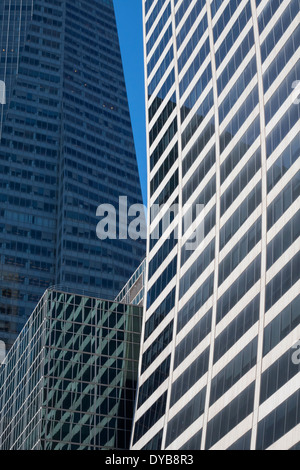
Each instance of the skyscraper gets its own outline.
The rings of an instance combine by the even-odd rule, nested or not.
[[[144,36],[148,140],[149,214],[154,204],[166,204],[151,221],[148,233],[146,284],[147,301],[142,342],[139,387],[131,449],[287,449],[299,447],[300,423],[299,355],[296,349],[300,334],[300,278],[299,228],[300,216],[299,117],[300,109],[296,89],[300,75],[299,46],[299,0],[145,0],[144,5]],[[196,234],[201,236],[196,250],[190,248]],[[160,237],[157,241],[152,235],[160,229]],[[167,208],[172,206],[173,215],[170,219]],[[205,207],[197,213],[197,205]]]
[[[96,227],[99,220],[96,216],[97,207],[104,203],[118,207],[118,196],[128,196],[128,205],[142,202],[141,192],[114,11],[112,0],[81,0],[76,2],[65,0],[2,0],[0,4],[0,80],[6,83],[6,105],[0,105],[1,120],[0,177],[0,339],[11,345],[46,288],[52,285],[68,286],[73,291],[83,289],[101,297],[113,299],[145,257],[143,241],[121,240],[100,241],[96,235]]]

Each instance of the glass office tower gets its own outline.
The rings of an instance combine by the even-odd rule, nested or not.
[[[113,300],[145,256],[144,244],[140,241],[124,240],[100,241],[96,235],[96,227],[100,220],[96,215],[97,206],[104,203],[118,208],[119,196],[128,196],[128,205],[142,203],[142,199],[113,4],[112,0],[0,0],[0,79],[6,83],[6,104],[0,106],[0,339],[11,345],[47,287],[54,285],[68,286],[71,290],[80,288]]]
[[[146,285],[147,301],[143,334],[138,397],[131,449],[287,449],[299,447],[300,417],[299,363],[293,348],[300,337],[300,271],[299,234],[300,210],[299,119],[300,107],[295,88],[300,77],[299,46],[300,31],[299,0],[145,0],[144,4],[144,35],[148,139],[149,211],[154,204],[165,203],[165,207],[151,220],[148,237]],[[173,205],[173,216],[166,219],[168,207]],[[160,240],[152,237],[156,229],[160,229]],[[197,237],[196,249],[191,247],[196,233]],[[197,213],[197,205],[205,205],[201,212]]]
[[[0,366],[0,450],[125,450],[129,448],[136,390],[142,316],[142,307],[129,305],[48,289],[44,295],[8,354],[4,365]]]

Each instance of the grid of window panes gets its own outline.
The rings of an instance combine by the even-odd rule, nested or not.
[[[0,152],[0,338],[10,347],[45,290],[52,285],[65,285],[76,291],[78,287],[91,291],[95,295],[113,299],[140,264],[145,254],[144,241],[118,240],[98,241],[96,227],[100,220],[95,214],[99,205],[109,203],[118,208],[119,196],[128,196],[128,205],[142,202],[140,186],[114,11],[112,0],[83,0],[78,3],[66,0],[3,0],[0,7],[0,80],[5,80],[7,87],[7,106],[0,106],[2,134]]]
[[[23,47],[26,37],[27,28],[31,18],[33,5],[32,0],[4,0],[1,2],[0,21],[1,26],[0,41],[1,46],[0,51],[0,74],[1,80],[6,84],[6,102],[9,102],[15,79],[18,68],[20,53]],[[6,105],[0,105],[0,136],[1,136],[3,117],[7,108]]]
[[[57,158],[59,151],[58,131],[60,90],[62,85],[61,70],[62,47],[60,43],[63,27],[63,6],[61,2],[57,5],[40,1],[5,0],[1,4],[1,60],[0,79],[8,81],[7,105],[3,109],[2,135],[0,149],[0,196],[1,202],[0,247],[1,253],[0,268],[1,286],[0,290],[1,338],[10,347],[47,287],[55,282],[54,263],[56,244],[57,190]],[[7,37],[10,44],[10,50],[6,51]]]
[[[168,194],[170,202],[180,202],[180,211],[159,241],[150,239],[155,227],[165,226],[158,216],[153,222],[149,232],[148,273],[146,287],[148,298],[140,370],[140,381],[132,448],[185,449],[232,448],[237,449],[277,447],[296,444],[300,425],[299,416],[291,420],[288,410],[293,393],[299,389],[299,367],[292,364],[293,345],[300,338],[299,303],[299,230],[296,226],[299,208],[300,182],[300,151],[299,118],[300,106],[293,93],[299,73],[299,2],[295,0],[228,0],[207,2],[199,0],[148,1],[144,1],[145,57],[147,66],[150,185],[149,206],[157,203],[160,194]],[[178,224],[187,238],[195,228],[202,236],[198,250],[189,250],[187,244],[178,249],[172,231]],[[278,408],[278,414],[267,415],[271,400]],[[183,218],[187,212],[194,224],[192,229]],[[200,216],[196,211],[197,203],[206,207]],[[272,422],[272,438],[266,437]],[[253,415],[258,424],[258,433],[253,425]],[[293,405],[297,411],[297,398],[293,397]],[[176,108],[170,98],[176,96]]]
[[[5,364],[1,366],[0,373],[0,450],[21,449],[38,449],[40,445],[40,437],[43,424],[42,420],[43,414],[42,405],[44,397],[43,385],[44,369],[44,351],[46,322],[47,296],[44,296],[39,303],[7,355]]]
[[[2,427],[0,437],[0,449],[80,450],[113,449],[128,449],[132,424],[137,377],[142,311],[139,307],[51,290],[49,290],[26,325],[23,336],[18,339],[8,355],[7,362],[2,372],[1,382],[2,386],[0,398]],[[37,358],[31,366],[32,357]],[[31,348],[35,343],[35,351]],[[37,335],[38,341],[33,341]]]

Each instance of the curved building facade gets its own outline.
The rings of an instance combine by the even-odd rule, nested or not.
[[[300,191],[300,153],[298,81],[300,77],[299,45],[300,33],[299,0],[145,0],[144,4],[144,36],[148,141],[149,211],[152,216],[148,234],[145,313],[141,353],[139,387],[131,449],[290,449],[299,446],[300,416],[299,363],[296,352],[300,334],[300,255],[299,251]],[[151,207],[164,204],[160,211],[151,214]]]

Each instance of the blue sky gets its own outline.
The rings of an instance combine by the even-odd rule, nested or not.
[[[142,0],[114,0],[115,9],[118,29],[122,56],[126,83],[130,110],[136,149],[144,201],[145,205],[147,201],[147,171],[146,148],[145,111],[144,71],[143,54],[143,41],[142,4]]]

